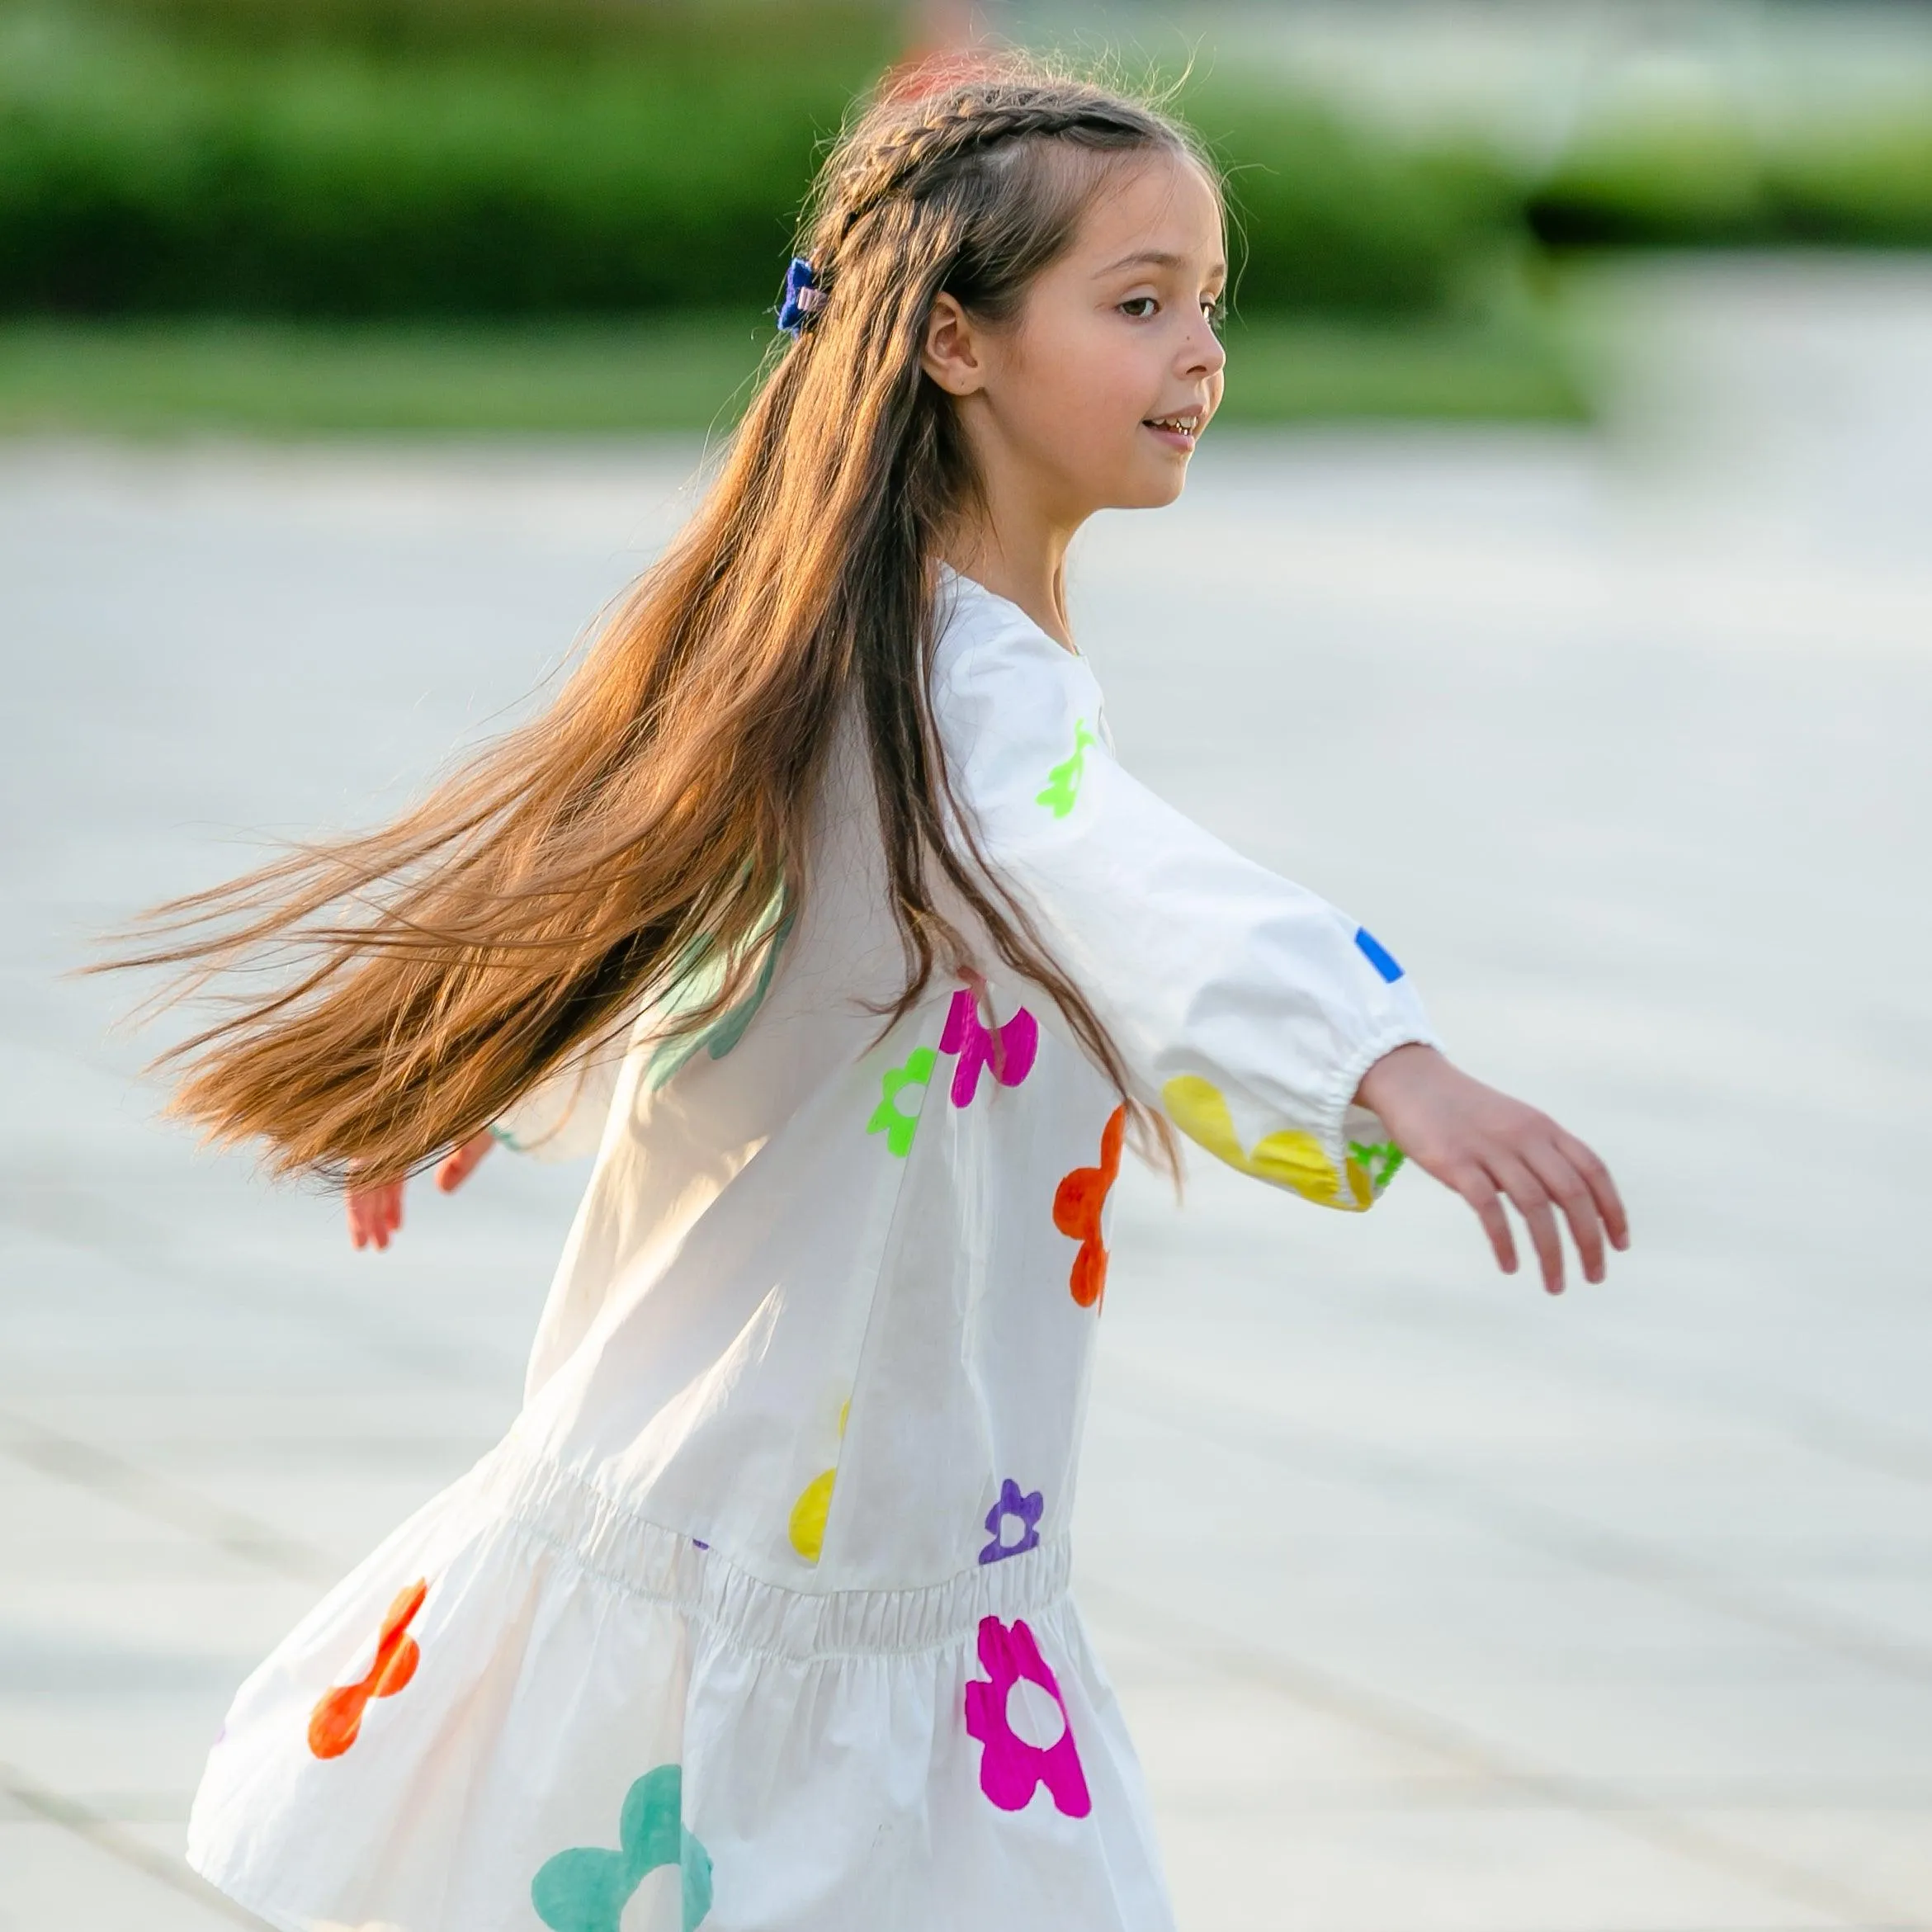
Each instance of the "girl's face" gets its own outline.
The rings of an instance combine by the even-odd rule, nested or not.
[[[1225,352],[1215,329],[1226,276],[1220,203],[1199,168],[1181,159],[1164,158],[1119,166],[1103,184],[1071,246],[1033,281],[1018,317],[1003,328],[973,322],[949,296],[940,296],[928,330],[924,367],[955,398],[993,503],[1017,488],[1049,522],[1070,530],[1098,508],[1164,506],[1180,494],[1193,448],[1221,398]]]

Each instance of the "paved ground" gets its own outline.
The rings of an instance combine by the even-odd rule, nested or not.
[[[1235,840],[1372,917],[1416,975],[1458,1053],[1572,1119],[1623,1176],[1641,1243],[1608,1286],[1556,1302],[1492,1275],[1458,1206],[1417,1182],[1361,1223],[1207,1172],[1179,1213],[1147,1182],[1125,1201],[1083,1501],[1084,1597],[1143,1741],[1189,1932],[1722,1932],[1932,1925],[1932,1313],[1924,1249],[1932,980],[1925,850],[1932,768],[1932,274],[1909,269],[1820,279],[1744,267],[1631,295],[1651,366],[1611,434],[1341,435],[1211,442],[1185,507],[1093,534],[1078,604],[1125,753],[1156,784]],[[0,1928],[12,1932],[183,1932],[234,1921],[175,1862],[199,1761],[234,1682],[337,1572],[491,1441],[512,1413],[523,1349],[570,1206],[571,1175],[494,1160],[464,1199],[427,1204],[391,1254],[353,1255],[328,1202],[265,1187],[151,1123],[135,1042],[102,1035],[114,990],[57,980],[90,924],[238,862],[231,831],[355,820],[508,706],[673,521],[692,451],[16,448],[0,453],[0,631],[7,656],[0,1040]]]

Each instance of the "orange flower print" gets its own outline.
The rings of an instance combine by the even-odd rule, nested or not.
[[[1101,1136],[1099,1166],[1076,1168],[1060,1181],[1053,1204],[1053,1221],[1060,1233],[1081,1243],[1070,1268],[1070,1292],[1080,1307],[1095,1307],[1103,1297],[1109,1258],[1102,1238],[1102,1216],[1106,1199],[1120,1169],[1127,1108],[1121,1105],[1110,1114]]]
[[[348,1686],[330,1689],[315,1705],[308,1729],[308,1745],[316,1758],[326,1760],[342,1756],[357,1741],[365,1710],[371,1698],[394,1696],[410,1682],[420,1660],[420,1648],[407,1630],[424,1603],[428,1585],[420,1579],[398,1594],[382,1620],[374,1662],[364,1678]]]

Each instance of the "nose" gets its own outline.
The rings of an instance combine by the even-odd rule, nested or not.
[[[1222,371],[1226,358],[1225,346],[1204,314],[1198,314],[1183,347],[1178,373],[1185,378],[1193,380],[1211,378]]]

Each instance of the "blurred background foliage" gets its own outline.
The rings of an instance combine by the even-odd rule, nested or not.
[[[1586,127],[1547,177],[1529,184],[1525,208],[1537,236],[1557,246],[1844,246],[1932,247],[1932,97],[1923,104],[1837,115],[1788,125],[1761,126],[1724,104],[1611,116]]]
[[[716,8],[707,16],[550,0],[521,9],[437,0],[137,1],[13,12],[0,32],[0,300],[11,309],[85,314],[176,312],[344,317],[607,312],[756,301],[782,270],[786,224],[809,180],[815,144],[890,51],[881,16],[760,5],[753,37]]]
[[[900,11],[862,0],[0,0],[0,423],[585,428],[709,423],[730,405],[769,343],[768,304],[815,160],[848,105],[904,49]],[[1184,83],[1179,104],[1228,167],[1240,262],[1231,408],[1263,418],[1325,413],[1567,415],[1585,406],[1547,301],[1552,261],[1580,247],[1781,241],[1932,243],[1932,114],[1767,135],[1719,111],[1628,116],[1582,125],[1564,149],[1533,168],[1468,135],[1405,135],[1240,62]]]
[[[15,313],[371,316],[614,313],[756,303],[775,286],[815,156],[851,102],[893,59],[897,18],[887,10],[738,0],[685,7],[588,0],[71,0],[0,16],[0,304]],[[1453,300],[1470,267],[1521,222],[1519,200],[1495,170],[1405,151],[1288,91],[1227,94],[1191,90],[1183,105],[1231,165],[1249,253],[1241,300],[1260,310],[1414,312]]]

